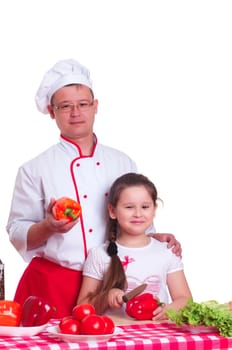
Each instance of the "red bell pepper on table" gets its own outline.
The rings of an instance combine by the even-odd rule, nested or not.
[[[70,198],[66,197],[62,197],[56,201],[52,209],[53,214],[56,219],[58,220],[65,219],[71,221],[75,220],[80,217],[81,212],[81,208],[80,204],[76,201]]]
[[[21,325],[25,327],[39,326],[45,324],[53,317],[55,310],[55,308],[42,298],[37,296],[29,296],[25,301],[22,308]]]
[[[0,300],[0,326],[18,326],[20,325],[22,310],[22,306],[18,303],[14,301],[6,300]]]
[[[153,311],[159,306],[163,304],[150,293],[145,293],[140,295],[139,295],[129,300],[126,304],[126,308],[125,310],[128,315],[129,316],[134,318],[138,320],[151,320],[153,317]]]

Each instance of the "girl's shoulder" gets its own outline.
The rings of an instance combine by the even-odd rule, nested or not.
[[[90,256],[99,257],[104,257],[104,259],[107,255],[108,256],[106,249],[107,249],[107,243],[104,243],[100,245],[92,248],[88,251],[88,255]]]
[[[167,247],[168,243],[166,242],[162,242],[156,239],[151,239],[151,243],[152,247],[161,252],[172,255],[173,254],[172,249],[170,249]]]

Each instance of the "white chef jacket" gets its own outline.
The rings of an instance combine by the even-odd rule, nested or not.
[[[90,156],[83,156],[79,147],[75,144],[61,136],[60,142],[26,163],[20,167],[16,178],[10,213],[7,225],[10,240],[27,263],[35,256],[44,257],[63,266],[78,270],[82,270],[83,263],[89,249],[103,243],[105,239],[106,215],[106,202],[109,189],[115,179],[125,173],[132,172],[137,172],[136,164],[124,153],[115,149],[99,144],[95,135],[95,146]],[[77,224],[68,232],[63,234],[57,233],[50,237],[45,244],[35,249],[27,251],[27,232],[31,225],[44,219],[46,209],[52,197],[56,199],[64,196],[69,197],[78,201],[82,208],[82,214]]]

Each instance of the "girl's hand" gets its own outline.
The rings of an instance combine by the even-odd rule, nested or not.
[[[117,308],[117,309],[122,307],[123,301],[123,295],[126,293],[122,290],[117,288],[114,288],[110,290],[108,294],[108,304],[110,308]]]
[[[153,316],[152,320],[154,321],[163,320],[167,320],[168,318],[165,313],[167,309],[166,305],[164,304],[161,306],[160,306],[153,311]]]

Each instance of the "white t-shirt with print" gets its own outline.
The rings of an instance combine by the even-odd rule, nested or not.
[[[128,286],[128,291],[143,283],[148,283],[145,292],[149,292],[158,297],[161,302],[168,303],[169,301],[169,296],[166,283],[166,279],[168,274],[178,271],[183,270],[183,263],[181,258],[172,253],[171,249],[167,249],[167,243],[160,242],[152,238],[151,237],[149,245],[139,248],[128,248],[117,243],[118,249],[118,255],[124,267],[127,278]],[[107,253],[106,249],[108,242],[98,247],[92,248],[89,252],[84,265],[83,275],[95,278],[96,279],[102,280],[105,273],[110,263],[110,258]]]

